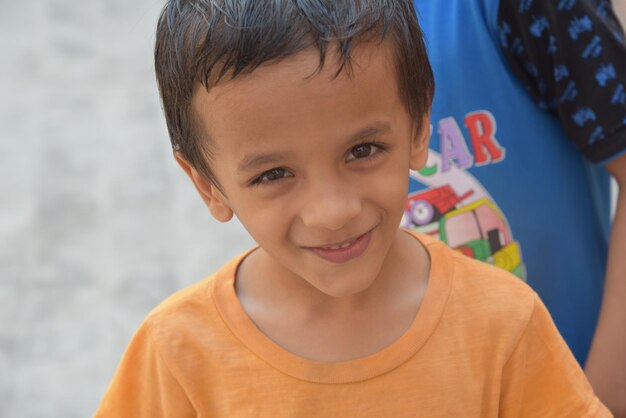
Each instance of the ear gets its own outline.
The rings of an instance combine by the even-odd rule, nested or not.
[[[426,163],[428,156],[428,147],[432,129],[430,122],[430,114],[428,114],[423,117],[422,122],[419,128],[415,127],[411,145],[410,165],[410,169],[416,171],[421,169]]]
[[[174,155],[177,162],[189,177],[193,183],[203,200],[209,209],[213,217],[220,222],[228,222],[233,216],[233,212],[229,205],[225,196],[217,187],[214,183],[204,177],[180,155],[177,151]]]

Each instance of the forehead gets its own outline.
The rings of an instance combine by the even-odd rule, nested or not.
[[[204,88],[199,88],[194,96],[192,104],[195,114],[217,150],[228,148],[240,149],[247,146],[269,146],[274,142],[289,141],[293,143],[333,137],[337,139],[350,136],[356,130],[374,122],[393,122],[402,106],[399,99],[390,43],[386,41],[381,43],[360,43],[352,53],[350,70],[337,74],[336,53],[329,52],[324,66],[319,70],[319,50],[312,48],[278,62],[264,65],[249,74],[241,75],[233,80],[223,81],[207,92]]]

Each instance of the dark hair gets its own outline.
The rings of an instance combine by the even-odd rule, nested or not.
[[[191,105],[194,93],[200,84],[208,90],[224,77],[231,79],[252,71],[264,63],[277,61],[314,46],[319,50],[320,59],[319,70],[324,64],[329,44],[337,44],[339,52],[337,74],[350,70],[351,51],[357,42],[390,36],[393,40],[398,92],[409,114],[414,118],[417,127],[421,126],[423,115],[430,110],[434,89],[434,79],[427,56],[422,34],[411,0],[168,0],[158,21],[155,50],[155,68],[165,116],[172,145],[191,165],[214,184],[218,184],[207,161],[212,158],[211,145],[206,132],[202,132]]]

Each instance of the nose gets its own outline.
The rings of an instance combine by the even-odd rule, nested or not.
[[[356,192],[348,187],[342,187],[335,182],[327,181],[317,183],[306,195],[306,199],[300,215],[303,223],[306,227],[318,229],[324,229],[334,231],[340,230],[359,215],[362,209],[361,199]]]

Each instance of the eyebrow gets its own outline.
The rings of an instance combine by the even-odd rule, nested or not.
[[[253,171],[259,167],[270,163],[274,163],[279,161],[283,158],[281,154],[271,153],[273,154],[251,154],[244,157],[238,166],[238,171]]]
[[[238,165],[238,172],[246,172],[253,171],[264,165],[281,161],[285,157],[279,153],[254,153],[245,156]],[[391,126],[389,122],[374,122],[349,136],[348,142],[354,142],[361,141],[379,135],[387,133],[391,131]]]
[[[387,133],[391,131],[391,126],[389,122],[378,121],[380,122],[375,122],[361,129],[355,133],[350,136],[350,142],[353,142],[370,138],[379,135]]]

